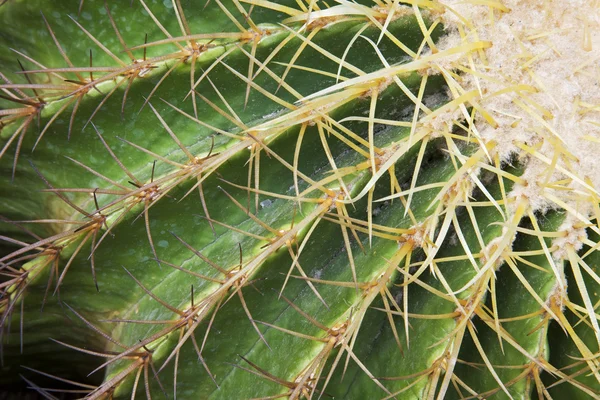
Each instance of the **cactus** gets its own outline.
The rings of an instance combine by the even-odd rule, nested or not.
[[[593,148],[600,142],[597,85],[597,2],[576,6],[566,2],[394,0],[325,1],[259,0],[71,1],[0,0],[0,250],[0,383],[10,391],[32,390],[51,400],[60,392],[86,399],[127,398],[233,399],[368,398],[594,398],[600,396],[600,330],[598,321],[600,244],[599,171]]]

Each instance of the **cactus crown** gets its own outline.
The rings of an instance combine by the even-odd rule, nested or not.
[[[585,3],[478,0],[335,0],[241,0],[112,2],[88,0],[56,2],[0,0],[1,34],[5,41],[0,49],[0,348],[2,384],[18,386],[21,381],[47,399],[58,390],[89,399],[171,396],[182,398],[463,398],[596,397],[600,395],[599,343],[600,261],[600,168],[595,157],[599,128],[597,0]]]

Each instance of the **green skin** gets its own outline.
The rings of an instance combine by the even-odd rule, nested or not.
[[[400,391],[394,398],[416,399],[435,394],[445,380],[436,361],[449,350],[449,336],[460,349],[457,359],[473,363],[484,363],[467,329],[461,342],[453,333],[461,321],[447,315],[456,311],[456,304],[413,282],[403,289],[404,276],[396,268],[383,283],[402,307],[407,295],[409,314],[446,315],[435,319],[409,318],[408,339],[403,317],[384,312],[390,300],[350,285],[342,286],[289,277],[281,298],[279,294],[293,261],[290,251],[305,243],[298,261],[307,277],[340,282],[376,282],[388,269],[400,246],[396,240],[358,233],[361,243],[337,220],[335,206],[324,216],[324,205],[260,195],[230,185],[248,186],[249,150],[227,152],[240,142],[207,126],[240,136],[246,132],[200,97],[196,97],[199,125],[167,104],[194,115],[192,100],[183,100],[190,87],[190,61],[175,67],[149,102],[192,155],[227,158],[201,185],[212,223],[208,221],[197,189],[183,197],[198,181],[194,178],[182,181],[148,209],[146,227],[144,203],[133,206],[115,226],[94,253],[97,290],[90,269],[90,241],[74,258],[56,295],[53,282],[41,313],[51,267],[32,278],[5,325],[1,385],[21,386],[20,373],[40,386],[57,386],[57,382],[24,369],[22,365],[64,378],[99,386],[93,396],[130,397],[138,369],[131,368],[140,358],[119,359],[90,376],[86,375],[107,360],[74,350],[49,339],[97,352],[152,351],[153,366],[158,370],[177,347],[183,331],[167,329],[173,324],[121,323],[107,320],[177,321],[179,316],[155,298],[179,310],[214,300],[192,334],[200,346],[211,327],[201,353],[212,379],[198,357],[193,339],[186,339],[177,356],[176,394],[178,398],[243,399],[290,394],[295,389],[281,382],[293,382],[317,363],[322,371],[315,397],[326,380],[325,395],[355,399],[386,397]],[[89,213],[96,211],[91,191],[115,187],[70,160],[68,156],[122,185],[136,189],[86,121],[120,78],[102,83],[83,96],[67,139],[73,104],[53,122],[33,152],[38,130],[33,122],[23,140],[13,181],[12,176],[15,142],[0,160],[0,215],[11,220],[84,219],[45,185],[28,161],[56,188],[88,188],[89,192],[65,194]],[[86,0],[78,17],[79,2],[10,1],[0,8],[0,34],[6,44],[0,51],[0,71],[14,82],[25,82],[14,60],[17,56],[28,70],[40,68],[7,48],[23,52],[48,68],[67,67],[38,12],[42,11],[74,66],[89,66],[89,49],[93,48],[93,66],[116,66],[116,62],[93,43],[66,15],[71,15],[126,64],[130,62],[111,25],[102,1]],[[92,120],[117,159],[143,184],[160,180],[177,168],[118,139],[123,139],[177,163],[189,162],[148,105],[138,112],[162,75],[178,61],[156,62],[157,68],[130,84],[122,118],[121,109],[127,82],[116,89]],[[195,90],[228,113],[214,85],[245,126],[255,127],[291,112],[253,88],[246,105],[246,83],[224,65],[246,77],[250,60],[232,39],[216,39],[195,64],[196,80],[223,52],[232,49]],[[456,256],[460,259],[438,264],[450,289],[458,290],[477,274],[466,255],[481,253],[483,245],[502,237],[506,211],[489,205],[473,207],[474,220],[461,204],[435,259]],[[425,148],[416,186],[440,183],[412,195],[409,218],[402,200],[374,203],[373,224],[404,230],[431,219],[442,207],[440,191],[458,173],[443,139],[432,139]],[[338,171],[369,161],[346,144],[310,125],[305,130],[299,154],[300,192],[331,174],[333,160]],[[272,154],[260,153],[260,191],[295,196],[294,175],[281,159],[292,165],[301,127],[292,117],[289,126],[265,141]],[[529,353],[548,359],[558,368],[572,363],[567,355],[580,356],[571,339],[550,323],[530,334],[543,318],[539,315],[503,325],[515,341]],[[129,46],[165,39],[139,3],[115,2],[109,8],[124,40]],[[497,273],[498,317],[509,318],[535,312],[541,307],[506,264]],[[215,2],[191,6],[183,1],[185,15],[192,33],[233,32],[239,31]],[[501,350],[497,334],[477,317],[473,318],[478,340],[493,366],[522,366],[530,361],[505,340]],[[323,28],[310,41],[340,58],[365,21],[345,21]],[[289,35],[278,25],[286,16],[255,5],[251,15],[253,22],[274,32],[256,45],[256,60],[264,61]],[[378,93],[375,118],[411,121],[415,105],[395,84]],[[458,363],[453,373],[485,398],[507,398],[488,368]],[[327,347],[328,334],[303,317],[289,302],[328,328],[336,329],[351,318],[362,318],[348,365],[342,346]],[[155,377],[152,368],[140,369],[137,396],[174,394],[174,358]],[[334,77],[294,68],[286,75],[285,83],[305,97],[336,83]],[[366,73],[383,68],[378,55],[366,39],[358,38],[344,59]],[[177,237],[227,271],[240,265],[251,269],[240,293],[230,287],[218,294],[225,276],[190,251]],[[415,52],[424,38],[414,16],[393,20],[387,29]],[[494,368],[513,398],[527,398],[537,390],[530,375],[511,382],[523,369]],[[541,299],[547,300],[555,283],[555,276],[519,262],[516,266]],[[422,144],[418,141],[392,165],[402,189],[409,188]],[[339,65],[307,45],[293,63],[336,75]],[[369,115],[371,99],[364,96],[327,109],[332,120]],[[410,135],[410,128],[375,125],[373,143],[387,151]],[[512,181],[483,173],[488,195],[476,189],[471,202],[502,201],[502,188],[509,193]],[[281,77],[303,42],[293,38],[268,64],[269,70]],[[181,33],[170,2],[145,1],[173,37]],[[446,91],[442,77],[429,77],[422,98],[432,110],[446,103]],[[346,174],[342,179],[352,197],[358,195],[372,179],[369,167]],[[289,103],[299,100],[263,71],[252,82]],[[384,36],[377,47],[390,65],[406,61],[408,57]],[[22,224],[42,238],[73,228],[65,223]],[[40,116],[41,130],[69,99],[50,97]],[[368,200],[366,195],[346,208],[350,218],[368,221]],[[274,245],[278,236],[253,219],[254,215],[275,230],[296,230],[295,243]],[[0,235],[28,242],[34,240],[14,224],[0,222]],[[538,250],[541,246],[538,238],[519,232],[513,246],[517,250]],[[539,219],[543,231],[556,231],[564,216],[555,211]],[[390,195],[390,177],[385,173],[374,186],[373,200]],[[592,352],[598,351],[593,329],[582,323],[576,329]],[[549,390],[562,396],[589,396],[568,382]],[[399,76],[415,97],[419,92],[421,77],[415,73]],[[148,47],[147,59],[179,51],[174,44]],[[421,282],[445,294],[444,284],[427,270],[420,277]],[[82,240],[81,236],[60,253],[60,273]],[[368,123],[353,121],[342,124],[367,141]],[[2,147],[19,125],[13,122],[0,131]],[[449,382],[447,399],[471,395]],[[545,256],[525,257],[530,262],[551,272]],[[584,375],[577,378],[593,391],[600,388],[595,378]],[[40,255],[22,267],[31,271],[49,260]],[[377,43],[380,31],[370,25],[361,34]],[[456,296],[465,302],[479,295],[473,287]],[[97,200],[102,208],[118,196],[98,193]],[[458,151],[469,158],[478,148],[460,143]],[[0,258],[19,248],[2,241]],[[409,260],[415,264],[426,256],[416,247]],[[233,2],[223,4],[246,27]],[[325,339],[312,340],[287,333],[275,327]],[[324,198],[324,192],[314,188],[305,198]],[[451,239],[458,223],[465,241]],[[166,262],[212,279],[204,279],[169,266]],[[1,98],[0,109],[21,107]],[[279,380],[268,379],[241,356]],[[158,264],[148,238],[148,226],[158,258],[164,262]],[[522,170],[508,165],[504,169],[517,177]],[[444,33],[440,25],[431,34],[435,41]],[[549,386],[557,379],[544,372],[543,380]],[[44,82],[44,74],[29,75],[34,82]],[[353,78],[354,72],[342,68],[341,77]],[[348,236],[356,275],[349,264]],[[492,298],[488,292],[482,299],[491,310]],[[326,184],[331,190],[339,187],[338,179]],[[298,8],[295,0],[277,3]],[[272,243],[240,232],[274,239]],[[263,336],[264,342],[249,319],[248,312]],[[143,59],[142,50],[133,50],[136,59]],[[438,216],[437,229],[443,225],[444,214]],[[240,46],[250,53],[252,42]],[[406,379],[386,379],[422,373]],[[108,217],[111,227],[119,214]],[[588,288],[598,284],[586,277]]]

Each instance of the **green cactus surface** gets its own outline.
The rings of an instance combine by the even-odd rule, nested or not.
[[[591,16],[574,29],[544,23],[560,11],[533,1],[343,0],[0,0],[0,398],[31,392],[40,398],[307,399],[584,399],[600,397],[600,204],[595,177],[600,175],[595,146],[600,142],[600,99],[587,87],[559,100],[544,79],[560,73],[546,68],[571,62],[570,76],[598,84],[598,39]],[[584,38],[566,53],[560,34]],[[531,30],[509,23],[530,18]],[[576,110],[563,119],[562,102]],[[600,18],[598,1],[589,4]],[[507,54],[509,44],[521,51]]]

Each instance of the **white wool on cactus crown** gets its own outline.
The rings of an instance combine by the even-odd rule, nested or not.
[[[538,210],[565,206],[584,216],[590,213],[591,196],[600,191],[600,0],[487,0],[483,1],[455,0],[441,0],[447,9],[441,18],[449,34],[438,44],[440,50],[456,46],[461,43],[482,40],[491,42],[492,46],[470,60],[466,57],[440,60],[439,66],[448,70],[456,69],[457,63],[477,73],[463,73],[458,83],[465,92],[477,89],[481,96],[477,103],[490,114],[497,123],[496,128],[483,118],[477,117],[475,126],[479,135],[485,142],[494,140],[497,144],[494,150],[502,160],[508,160],[517,153],[527,165],[523,183],[516,184],[511,196],[527,196],[533,209]],[[502,94],[489,96],[512,87]],[[458,113],[448,118],[459,119]]]

